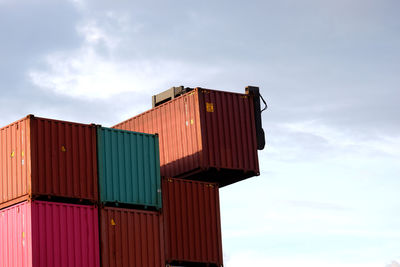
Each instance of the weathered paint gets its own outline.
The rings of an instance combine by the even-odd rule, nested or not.
[[[151,133],[158,133],[160,142],[160,154],[161,176],[187,178],[218,182],[221,187],[259,174],[256,134],[254,119],[253,98],[245,94],[233,93],[197,88],[192,91],[165,103],[150,110],[116,125],[112,128]]]
[[[114,129],[110,128],[98,127],[97,131],[98,151],[98,158],[100,198],[100,202],[112,202],[150,206],[161,208],[161,186],[158,135],[147,134]]]
[[[7,208],[0,211],[0,266],[5,267],[44,267],[48,266],[71,267],[100,267],[99,246],[98,209],[93,206],[75,205],[60,203],[37,201],[32,202],[24,202]]]
[[[171,179],[163,179],[163,218],[165,237],[165,255],[167,263],[186,263],[190,262],[214,264],[218,266],[223,265],[219,200],[219,190],[217,184],[213,183],[201,182],[169,178]]]
[[[96,202],[98,198],[97,184],[96,133],[95,126],[35,117],[31,115],[0,129],[0,208],[10,205],[17,200],[39,195],[91,200]]]
[[[159,267],[164,266],[163,235],[162,225],[160,222],[160,216],[158,212],[142,211],[140,210],[106,207],[101,209],[100,213],[101,245],[101,267],[126,267],[124,266],[140,267],[144,266],[149,267]]]

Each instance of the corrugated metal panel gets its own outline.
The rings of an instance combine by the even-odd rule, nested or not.
[[[258,158],[257,151],[256,134],[254,120],[253,99],[244,94],[238,94],[212,90],[201,89],[199,92],[199,104],[202,122],[203,152],[204,161],[209,163],[209,165],[218,168],[238,170],[243,170],[245,174],[248,173],[259,174]],[[228,176],[227,179],[232,179]]]
[[[193,262],[215,264],[220,267],[223,263],[221,233],[220,213],[219,204],[219,193],[217,184],[213,183],[200,182],[177,179],[163,179],[163,209],[165,240],[166,261],[170,263],[173,262]]]
[[[160,153],[161,175],[167,177],[176,177],[198,179],[217,182],[222,186],[230,184],[255,175],[259,175],[256,136],[254,120],[253,99],[244,94],[233,93],[197,88],[192,91],[114,126],[114,128],[150,133],[158,133],[160,140]]]
[[[32,194],[50,195],[66,197],[70,197],[94,200],[98,200],[98,193],[96,139],[96,129],[94,125],[83,124],[39,118],[32,118],[31,131],[32,163]]]
[[[32,241],[33,257],[32,261],[34,267],[49,266],[72,267],[100,267],[99,244],[98,210],[95,206],[77,205],[37,201],[32,202]]]
[[[61,197],[85,199],[94,201],[98,200],[97,181],[97,168],[96,135],[95,126],[27,116],[26,118],[0,129],[0,203],[12,201],[25,196],[47,195]]]
[[[108,208],[101,208],[100,216],[101,238],[101,265],[104,267],[115,267],[136,266],[157,267],[164,266],[162,225],[160,221],[159,213],[155,212],[142,211],[138,210],[114,208],[106,207]]]
[[[31,156],[30,143],[30,122],[29,118],[24,118],[0,129],[0,204],[17,198],[27,194],[30,192],[30,185],[31,167],[30,160]]]
[[[161,175],[170,177],[182,173],[186,173],[191,171],[200,167],[200,152],[202,148],[199,115],[198,98],[196,94],[191,93],[176,99],[142,114],[132,118],[124,122],[113,127],[125,130],[144,132],[153,134],[159,133],[160,151]]]
[[[37,201],[25,202],[0,211],[0,266],[5,267],[39,267],[48,266],[71,267],[99,267],[99,243],[98,220],[98,210],[93,206],[74,205],[58,203]]]
[[[100,127],[97,129],[98,141],[98,156],[100,195],[101,202],[114,202],[150,206],[161,208],[161,187],[159,155],[158,136],[154,135],[140,133]]]
[[[0,267],[32,267],[32,245],[31,214],[31,203],[25,202],[5,209],[0,210]]]

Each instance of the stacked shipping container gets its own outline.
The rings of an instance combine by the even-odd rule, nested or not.
[[[219,201],[219,187],[227,185],[259,174],[257,148],[263,147],[264,135],[260,136],[261,119],[253,104],[258,102],[249,95],[232,93],[197,88],[185,94],[115,126],[116,129],[98,126],[39,118],[30,115],[25,118],[0,129],[0,266],[8,267],[15,266],[29,267],[40,266],[101,266],[105,267],[120,266],[223,266]],[[161,183],[160,167],[164,178]],[[129,130],[142,131],[146,133],[133,132]]]
[[[97,178],[96,143],[96,128],[92,125],[81,124],[35,117],[31,115],[0,129],[0,209],[30,198],[47,196],[72,199],[87,200],[96,204],[98,197]]]
[[[158,136],[154,135],[102,127],[98,127],[97,132],[100,199],[101,204],[100,211],[101,267],[134,266],[159,267],[164,265],[163,236],[162,225],[159,211],[145,211],[140,209],[161,209],[161,185],[158,142]]]
[[[161,187],[158,140],[158,136],[148,134],[119,130],[110,128],[98,127],[97,131],[98,153],[100,200],[103,204],[111,203],[128,204],[161,208]]]
[[[165,251],[166,263],[183,265],[184,264],[197,263],[212,264],[215,266],[222,266],[223,262],[219,203],[219,191],[216,183],[211,183],[169,178],[163,180],[163,221],[165,232]]]
[[[162,224],[160,222],[160,216],[159,212],[117,208],[111,207],[105,207],[101,209],[100,217],[101,237],[101,258],[103,267],[125,267],[134,266],[159,267],[164,265],[163,234]]]
[[[259,105],[259,92],[257,87],[246,87],[246,94],[231,93],[200,88],[190,89],[191,88],[173,88],[153,97],[153,109],[113,126],[118,129],[158,134],[160,139],[160,153],[161,175],[165,177],[175,177],[163,179],[163,220],[165,236],[165,257],[166,263],[180,266],[223,266],[218,187],[225,186],[259,174],[257,149],[262,149],[265,143],[263,131],[261,127],[261,113]]]
[[[68,267],[77,266],[100,267],[99,246],[98,209],[96,205],[98,198],[97,160],[96,145],[96,129],[94,125],[90,125],[35,117],[29,116],[0,129],[0,210],[0,257],[0,267],[11,267],[59,266]],[[83,203],[87,205],[77,205],[72,203]]]
[[[122,266],[118,263],[137,263],[133,266],[162,266],[164,261],[162,224],[159,212],[133,209],[121,209],[114,206],[128,206],[132,208],[161,208],[161,183],[159,165],[158,136],[105,128],[97,126],[40,118],[30,115],[25,118],[0,129],[0,197],[1,219],[0,251],[2,267],[20,266],[100,266],[99,253],[100,243],[102,247],[102,266]],[[130,234],[128,229],[136,230],[126,239],[113,240],[114,236]],[[42,202],[36,199],[52,200],[65,203]],[[96,205],[78,205],[70,204],[77,202]],[[111,216],[114,216],[108,225],[105,220]],[[102,222],[99,230],[98,221],[99,215]],[[82,238],[91,243],[80,243]],[[93,238],[85,236],[97,233]],[[129,254],[125,253],[126,245],[129,249]],[[96,177],[99,172],[100,180]],[[100,204],[99,211],[96,204]]]
[[[69,267],[99,267],[99,258],[98,211],[94,206],[36,201],[30,202],[26,201],[1,210],[0,211],[0,266],[5,267],[48,267],[52,266]]]
[[[254,108],[253,98],[246,94],[231,93],[199,88],[195,88],[194,90],[116,125],[112,128],[143,132],[153,134],[158,133],[160,140],[160,153],[161,175],[165,177],[172,177],[202,180],[219,183],[221,187],[259,174]]]

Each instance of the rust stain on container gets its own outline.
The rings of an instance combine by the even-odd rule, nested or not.
[[[0,208],[30,197],[38,195],[82,199],[97,201],[98,197],[97,183],[96,132],[96,126],[35,117],[30,115],[25,118],[11,124],[0,129]]]
[[[143,132],[152,134],[159,133],[161,176],[187,178],[217,182],[221,187],[259,174],[256,133],[254,121],[253,99],[244,94],[234,93],[197,88],[192,91],[165,103],[139,115],[118,124],[112,128]]]
[[[163,218],[165,237],[165,252],[166,262],[172,264],[198,263],[213,264],[217,266],[222,266],[223,262],[220,215],[219,200],[219,190],[217,184],[212,183],[174,179],[163,179]]]
[[[136,266],[157,267],[164,266],[163,241],[163,231],[159,213],[139,210],[106,207],[101,209],[100,213],[101,263],[101,267],[121,267]]]

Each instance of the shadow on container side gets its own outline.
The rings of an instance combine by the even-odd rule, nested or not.
[[[260,175],[253,170],[249,170],[237,168],[219,168],[212,166],[205,166],[201,167],[195,168],[188,172],[182,173],[173,177],[175,178],[198,181],[205,182],[209,182],[218,184],[218,187],[223,187],[243,180],[249,178]],[[178,164],[182,164],[183,161],[191,161],[191,159],[195,158],[200,156],[201,152],[197,152],[197,153],[175,161],[169,163],[163,166],[167,171],[175,168]]]
[[[260,174],[257,149],[263,149],[265,144],[264,135],[261,125],[260,93],[257,87],[248,87],[245,94],[219,91],[200,88],[184,91],[182,95],[169,99],[164,97],[159,99],[161,104],[152,109],[118,124],[112,127],[119,129],[142,132],[159,135],[161,176],[201,180],[218,183],[220,187],[225,186]]]
[[[217,184],[213,183],[193,181],[171,178],[164,178],[162,182],[163,188],[163,208],[162,219],[164,231],[165,251],[165,261],[172,266],[223,266],[223,261],[221,231],[219,199],[219,190]]]

